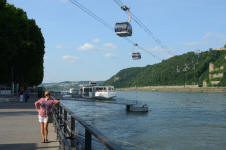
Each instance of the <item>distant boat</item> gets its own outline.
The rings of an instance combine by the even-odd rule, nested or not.
[[[92,83],[84,85],[80,85],[79,95],[82,97],[87,98],[104,99],[114,99],[112,98],[116,97],[116,93],[114,87],[115,86],[99,86],[92,82]]]
[[[148,112],[149,108],[148,108],[147,104],[142,105],[134,104],[128,104],[127,107],[127,111],[134,112]]]
[[[64,98],[72,98],[72,95],[66,94],[61,96]]]

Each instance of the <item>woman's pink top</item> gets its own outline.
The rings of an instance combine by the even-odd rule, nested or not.
[[[51,112],[51,110],[54,104],[58,103],[60,101],[56,100],[55,100],[50,97],[49,99],[43,98],[40,99],[35,102],[39,104],[40,104],[40,108],[39,115],[42,117],[46,117],[49,112]]]

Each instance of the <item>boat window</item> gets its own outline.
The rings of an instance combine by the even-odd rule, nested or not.
[[[92,88],[84,88],[84,92],[92,92]]]

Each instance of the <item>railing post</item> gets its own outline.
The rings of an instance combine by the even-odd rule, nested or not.
[[[67,130],[67,112],[64,108],[64,115],[63,119],[64,129],[64,136],[66,136]],[[62,141],[63,143],[63,150],[65,150],[65,145],[64,141]]]
[[[87,129],[85,129],[85,150],[91,150],[92,148],[92,144],[91,137],[92,139],[91,135]]]
[[[74,140],[75,124],[75,120],[71,115],[71,132],[70,130],[71,134],[70,132],[71,141],[70,139],[71,145],[71,147],[75,147],[73,140]]]
[[[60,126],[62,123],[62,116],[63,112],[62,111],[62,106],[60,106],[59,109],[59,120]]]
[[[59,137],[58,132],[56,125],[56,121],[57,123],[59,119],[59,112],[58,114],[59,110],[59,105],[55,105],[57,106],[55,108],[54,106],[53,113],[55,119],[53,123],[54,123],[55,129],[54,127],[56,134],[57,132],[57,138],[58,140],[58,135]]]
[[[62,106],[59,106],[59,110],[58,114],[59,118],[59,126],[60,124],[59,129],[60,127],[59,132],[61,131],[61,127],[62,121],[63,120],[62,117],[63,112],[62,111]],[[59,134],[60,149],[64,149],[63,145],[64,145],[62,140]]]
[[[67,112],[64,108],[64,122],[63,120],[64,126],[64,135],[66,135],[67,131]]]

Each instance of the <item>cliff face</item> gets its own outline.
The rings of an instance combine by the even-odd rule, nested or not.
[[[148,65],[144,67],[137,68],[130,68],[124,69],[120,71],[109,79],[103,84],[109,85],[113,85],[118,88],[127,87],[132,87],[139,86],[137,87],[148,86],[171,85],[203,85],[203,82],[207,86],[226,86],[225,76],[226,68],[226,61],[225,59],[226,55],[226,51],[220,51],[212,50],[197,54],[193,52],[189,52],[185,54],[177,56],[164,60],[160,63],[152,65]]]

